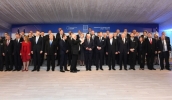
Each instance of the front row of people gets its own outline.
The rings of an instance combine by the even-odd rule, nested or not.
[[[139,38],[135,37],[133,33],[130,34],[130,39],[126,38],[126,33],[121,34],[121,36],[115,39],[113,34],[109,34],[108,38],[104,39],[102,32],[98,32],[98,36],[93,39],[91,38],[91,34],[87,34],[85,39],[77,39],[77,36],[74,34],[72,34],[70,44],[67,40],[67,36],[63,33],[62,38],[58,44],[54,37],[53,33],[49,35],[49,40],[46,41],[46,43],[43,43],[43,39],[40,35],[40,31],[36,31],[35,36],[30,42],[28,36],[24,36],[24,39],[20,38],[20,34],[16,34],[16,40],[11,40],[9,35],[4,42],[0,44],[0,71],[3,71],[3,57],[5,58],[5,62],[6,70],[4,71],[9,71],[13,70],[13,61],[12,55],[14,55],[15,67],[14,71],[20,71],[23,65],[22,71],[28,71],[29,61],[33,55],[34,67],[32,71],[40,71],[41,61],[41,55],[44,50],[47,60],[47,71],[51,70],[50,69],[50,65],[52,65],[52,71],[56,70],[55,69],[55,56],[56,58],[58,48],[60,48],[59,52],[60,58],[60,72],[69,71],[67,68],[68,52],[70,52],[72,56],[72,60],[70,69],[70,72],[75,73],[79,71],[77,68],[77,63],[79,52],[81,49],[81,44],[84,49],[84,55],[85,59],[86,71],[91,71],[93,53],[96,53],[96,64],[96,70],[103,70],[103,61],[104,51],[108,57],[108,62],[109,70],[115,70],[115,63],[117,55],[119,56],[119,62],[120,70],[122,70],[122,65],[124,65],[124,69],[127,70],[127,61],[129,56],[130,71],[131,69],[135,70],[136,58],[138,56],[138,61],[140,65],[140,69],[144,71],[145,61],[146,57],[147,66],[149,70],[156,70],[153,66],[153,60],[155,54],[159,54],[161,70],[165,69],[164,68],[164,59],[165,61],[165,68],[170,71],[169,60],[169,53],[171,50],[170,43],[163,34],[157,43],[150,32],[147,38],[140,36]]]

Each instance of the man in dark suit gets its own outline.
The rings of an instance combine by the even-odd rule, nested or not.
[[[158,47],[158,51],[160,59],[160,62],[161,70],[165,69],[164,68],[164,58],[165,60],[165,67],[167,70],[171,70],[169,66],[169,52],[171,52],[171,47],[168,41],[168,39],[167,41],[165,35],[162,35],[160,40],[159,40],[157,45]]]
[[[35,36],[33,39],[31,48],[31,52],[33,55],[34,65],[34,69],[31,71],[37,71],[35,70],[40,71],[41,61],[41,55],[43,52],[43,39],[44,38],[40,37],[40,31],[36,31]]]
[[[156,40],[153,38],[152,37],[152,33],[148,33],[148,38],[146,39],[145,40],[147,47],[147,58],[146,56],[147,61],[147,65],[149,70],[156,70],[153,66],[154,64],[153,63],[155,55],[157,52]]]
[[[118,44],[118,48],[119,58],[120,70],[122,70],[122,61],[124,65],[124,69],[127,70],[127,54],[129,54],[129,43],[127,42],[129,42],[126,37],[124,32],[121,36],[121,39],[119,39]]]
[[[23,40],[23,38],[19,36],[21,35],[17,33],[15,35],[16,37],[14,41],[14,55],[15,69],[12,71],[20,71],[22,67],[22,62],[20,54],[21,47]]]
[[[3,48],[4,44],[2,43],[0,43],[0,71],[3,71]]]
[[[83,44],[83,45],[85,52],[85,61],[86,67],[86,71],[89,71],[87,70],[91,71],[92,59],[92,55],[94,47],[94,42],[91,38],[91,36],[92,35],[88,34],[87,33],[86,38]]]
[[[11,41],[11,37],[8,35],[7,37],[6,35],[6,40],[4,42],[4,48],[3,53],[4,51],[3,55],[5,56],[5,62],[6,70],[4,71],[9,71],[13,70],[13,58],[14,48],[14,44],[12,39]]]
[[[68,47],[69,48],[67,41],[66,42],[67,36],[64,34],[63,33],[62,40],[61,39],[59,44],[60,46],[60,60],[61,58],[60,63],[60,72],[70,71],[67,69],[67,58],[69,49],[68,51]],[[64,67],[64,68],[63,69],[63,67]]]
[[[77,70],[76,65],[77,67],[77,63],[79,51],[79,45],[81,41],[79,40],[77,40],[77,38],[75,34],[73,34],[72,37],[71,48],[72,46],[71,50],[72,48],[72,63],[70,68],[70,72],[75,73],[78,71],[79,71],[81,70]]]
[[[106,44],[105,38],[103,37],[102,36],[102,32],[98,32],[98,36],[100,37],[96,38],[95,42],[96,54],[96,69],[97,71],[100,67],[101,70],[103,70],[102,66],[103,62],[104,50],[104,48]]]
[[[116,41],[113,37],[113,34],[109,34],[109,38],[106,43],[106,53],[108,56],[108,62],[109,70],[114,69],[112,70],[116,70],[115,67],[115,53],[116,55],[118,51],[117,40]]]
[[[93,52],[92,55],[92,65],[96,65],[96,48],[94,47],[92,51]],[[92,30],[91,33],[91,39],[93,40],[94,44],[95,47],[95,41],[97,37],[95,34],[94,30]]]
[[[43,53],[41,55],[41,67],[44,61],[44,56],[45,52],[44,54],[45,48],[45,44],[48,39],[46,39],[47,37],[45,35],[44,37],[44,32],[43,30],[40,34],[41,38],[42,36],[43,42]],[[48,37],[48,38],[49,38],[50,37]]]
[[[138,44],[138,40],[135,38],[134,33],[130,33],[129,46],[129,62],[130,66],[129,70],[133,69],[134,70],[135,70],[135,66],[136,62],[135,64],[136,60],[136,56]]]
[[[118,45],[119,37],[118,37],[116,32],[114,32],[113,37],[116,42],[117,40],[117,47]],[[115,60],[119,66],[119,53],[118,53],[116,54],[115,55]]]
[[[52,71],[56,70],[55,69],[55,55],[57,55],[57,46],[56,42],[53,38],[54,35],[52,33],[50,36],[49,34],[49,39],[50,40],[46,41],[45,46],[45,54],[47,58],[47,71],[51,70],[50,69],[50,62],[52,66]]]
[[[57,47],[58,47],[57,53],[59,54],[60,52],[60,48],[59,44],[62,39],[62,37],[64,33],[62,29],[59,29],[59,33],[56,34]],[[60,65],[60,55],[57,55],[58,62],[57,66]]]
[[[70,30],[68,37],[67,35],[68,48],[69,49],[68,54],[68,66],[72,65],[71,64],[72,56],[71,51],[71,47],[72,35],[73,34]]]

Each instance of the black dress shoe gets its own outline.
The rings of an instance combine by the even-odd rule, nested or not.
[[[7,68],[5,71],[9,71]]]
[[[127,71],[126,67],[125,70]]]
[[[78,72],[81,70],[76,70]]]
[[[4,70],[0,70],[2,72]]]
[[[168,67],[167,70],[171,71],[170,67],[169,69]]]
[[[69,71],[67,68],[65,71]]]
[[[100,68],[100,70],[103,70],[103,68]]]
[[[32,72],[37,70],[33,69]]]
[[[40,70],[37,70],[38,73]]]
[[[88,69],[85,70],[88,71]]]
[[[72,73],[77,73],[77,71],[69,71]]]
[[[121,68],[118,70],[123,70]]]
[[[152,70],[157,70],[154,68],[152,68]]]
[[[13,71],[17,71],[15,68]]]
[[[60,72],[64,72],[66,71],[60,70]]]
[[[135,68],[132,69],[135,70]]]
[[[95,69],[98,71],[98,68]]]
[[[109,70],[111,70],[110,68]]]
[[[116,70],[114,67],[113,70]]]
[[[46,70],[49,71],[49,69]]]
[[[91,71],[91,69],[88,70]]]
[[[161,70],[165,69],[163,68],[159,69]]]

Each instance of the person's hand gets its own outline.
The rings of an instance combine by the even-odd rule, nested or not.
[[[106,55],[108,55],[108,52],[106,52]]]
[[[90,51],[93,49],[89,48]]]
[[[68,50],[65,52],[68,53]]]
[[[54,54],[57,55],[57,53]]]
[[[118,52],[115,52],[115,54],[118,54]]]
[[[134,52],[134,49],[130,49],[131,52]]]
[[[33,54],[33,51],[31,51],[31,54]]]
[[[147,53],[146,54],[147,56]]]
[[[47,53],[44,54],[47,55]]]
[[[126,53],[129,54],[129,52]]]
[[[120,53],[119,50],[118,53]]]
[[[158,51],[158,53],[161,53],[161,51]]]
[[[43,51],[40,51],[40,53],[41,55]]]
[[[3,56],[5,56],[5,53],[2,53]]]
[[[30,55],[30,53],[27,54]]]
[[[155,51],[155,54],[157,54],[157,51]]]
[[[22,55],[22,53],[19,54]]]
[[[88,47],[86,47],[86,50],[88,50]]]

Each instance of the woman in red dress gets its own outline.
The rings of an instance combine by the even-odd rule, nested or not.
[[[31,58],[30,54],[31,52],[31,42],[30,42],[28,37],[26,35],[24,38],[24,42],[23,40],[20,53],[23,63],[23,70],[21,71],[28,71],[29,62]]]

